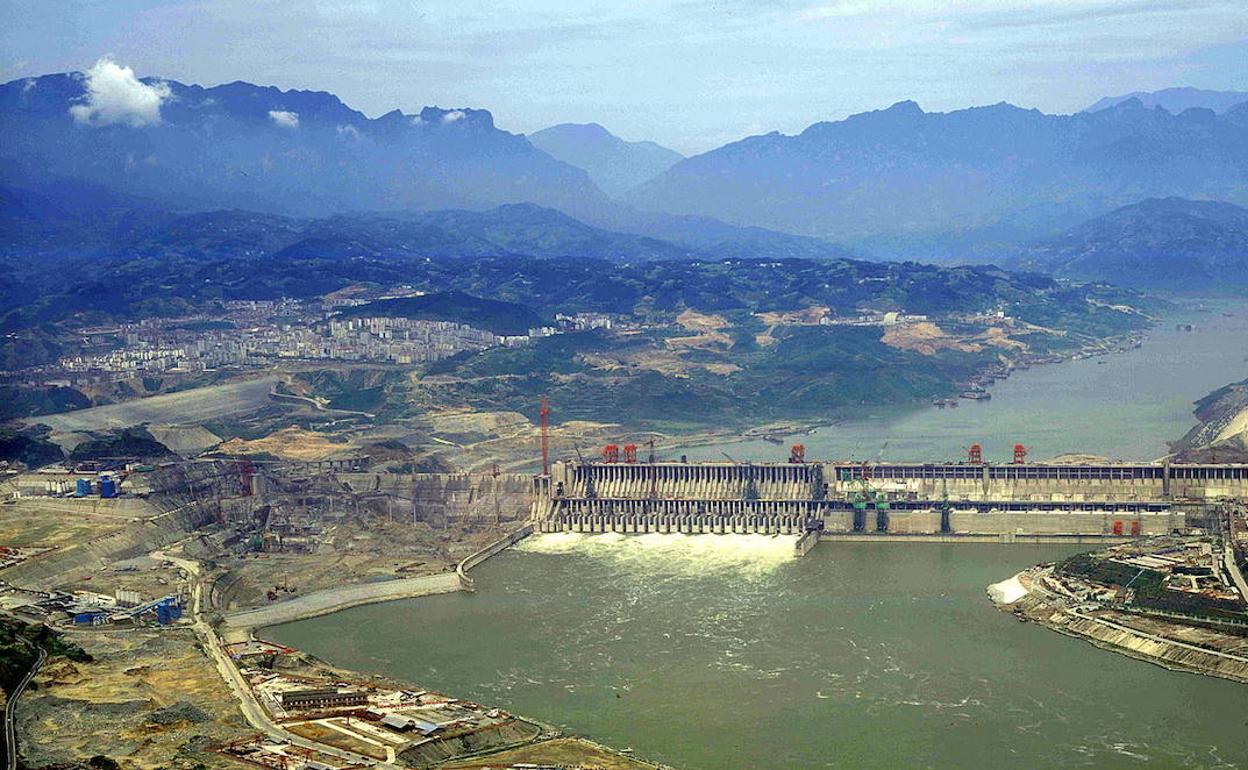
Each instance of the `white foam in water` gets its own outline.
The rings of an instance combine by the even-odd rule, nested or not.
[[[612,533],[593,534],[563,532],[533,535],[515,548],[522,552],[546,554],[578,554],[630,563],[655,571],[673,573],[714,570],[731,571],[754,576],[765,574],[794,559],[796,538],[791,536],[774,536],[755,534],[712,535],[664,534],[655,533],[635,535]]]
[[[1006,580],[989,586],[986,591],[994,601],[1000,604],[1012,604],[1027,595],[1028,591],[1021,583],[1017,575]]]

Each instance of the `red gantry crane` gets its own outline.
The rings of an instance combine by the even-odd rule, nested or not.
[[[541,436],[542,471],[544,476],[549,476],[549,422],[548,422],[550,411],[549,403],[546,395],[542,395],[541,398],[539,412]]]

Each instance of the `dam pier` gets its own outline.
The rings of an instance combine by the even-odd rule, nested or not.
[[[1208,524],[1217,501],[1248,497],[1248,464],[1108,463],[867,463],[806,461],[797,446],[789,463],[558,461],[534,481],[533,525],[538,532],[814,535],[812,540],[878,537],[1005,542],[1110,540],[1170,533]]]

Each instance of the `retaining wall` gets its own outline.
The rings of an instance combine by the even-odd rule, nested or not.
[[[461,583],[462,588],[469,590],[475,590],[474,580],[465,573],[503,550],[523,540],[534,532],[533,524],[526,524],[514,532],[474,553],[457,564],[456,573]]]

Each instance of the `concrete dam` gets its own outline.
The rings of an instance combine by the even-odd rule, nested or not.
[[[1248,465],[1224,464],[1112,463],[1095,464],[887,463],[808,462],[803,460],[784,463],[688,462],[556,462],[536,481],[535,528],[539,531],[714,534],[747,533],[802,535],[816,533],[827,540],[872,535],[908,536],[918,539],[1053,540],[1133,537],[1168,533],[1202,521],[1219,499],[1248,498]]]

